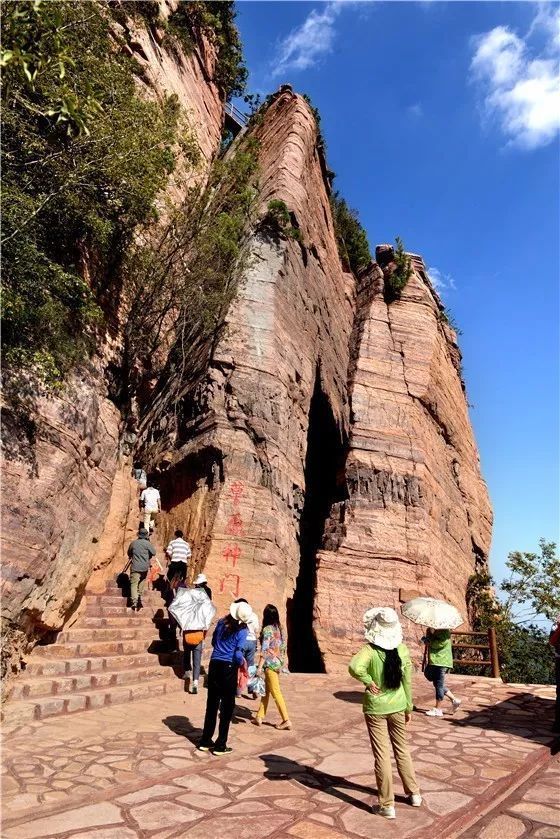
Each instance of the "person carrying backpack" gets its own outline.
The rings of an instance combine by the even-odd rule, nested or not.
[[[406,725],[410,722],[413,705],[411,687],[412,665],[408,649],[402,642],[402,628],[397,614],[394,609],[387,607],[375,607],[366,611],[363,617],[367,644],[352,658],[349,667],[349,674],[365,686],[363,711],[375,762],[375,772],[379,804],[372,810],[387,819],[396,818],[390,754],[392,748],[400,778],[411,805],[417,807],[421,806],[422,799],[414,771],[406,735]]]

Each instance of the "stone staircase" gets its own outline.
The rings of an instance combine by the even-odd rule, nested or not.
[[[85,593],[79,620],[68,630],[60,632],[55,643],[36,647],[28,658],[26,668],[13,683],[3,714],[3,726],[10,730],[35,720],[116,704],[184,689],[181,677],[181,655],[175,648],[174,636],[161,594],[157,591],[145,591],[142,599],[144,608],[135,614],[126,605],[126,597],[115,582],[109,582],[104,593]]]

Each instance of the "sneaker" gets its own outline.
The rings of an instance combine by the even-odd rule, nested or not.
[[[252,718],[251,722],[256,726],[261,726],[262,724],[262,718],[257,716],[253,718]]]
[[[190,689],[190,693],[193,694],[197,694],[198,692],[198,684],[195,682],[194,681]]]
[[[394,805],[385,806],[377,805],[372,806],[372,812],[381,816],[387,819],[396,819],[396,814]]]
[[[290,720],[285,720],[280,723],[276,724],[275,727],[278,730],[291,730],[292,726]]]
[[[229,754],[233,751],[233,747],[229,747],[225,746],[227,747],[215,748],[211,752],[216,756],[221,756]]]
[[[442,709],[434,708],[427,711],[426,710],[426,715],[432,717],[443,717],[443,713]]]
[[[459,699],[454,699],[452,702],[452,713],[455,713],[460,706],[461,704],[461,700]]]
[[[136,604],[132,604],[131,607],[130,606],[132,612],[136,612],[138,609],[137,605]]]
[[[410,794],[409,799],[411,806],[415,807],[419,807],[422,805],[423,801],[421,794],[417,793],[419,794]]]
[[[197,750],[204,752],[208,752],[214,749],[214,745],[212,742],[207,745],[202,743],[198,743]]]

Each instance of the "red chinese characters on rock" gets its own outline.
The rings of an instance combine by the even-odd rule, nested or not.
[[[220,580],[220,593],[224,593],[227,589],[234,598],[239,597],[240,585],[240,580],[239,575],[235,574],[227,573]]]
[[[226,525],[226,535],[235,537],[243,535],[244,525],[239,509],[240,501],[245,491],[245,486],[241,481],[235,480],[230,487],[231,504],[233,509]],[[239,574],[234,573],[227,569],[219,580],[220,592],[222,594],[229,590],[234,599],[238,597],[241,583]],[[228,543],[224,548],[222,552],[222,556],[225,565],[235,569],[242,554],[242,550],[239,545],[232,543]]]
[[[243,521],[239,512],[234,512],[230,517],[227,524],[226,529],[226,534],[234,536],[243,536]]]
[[[224,549],[222,555],[227,565],[230,561],[233,568],[237,565],[237,562],[242,553],[241,548],[237,545],[227,545]]]

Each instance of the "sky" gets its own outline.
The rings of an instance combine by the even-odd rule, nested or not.
[[[407,250],[421,254],[462,334],[460,338],[470,411],[495,514],[490,569],[499,583],[507,572],[505,565],[509,551],[537,551],[539,537],[559,542],[559,302],[559,193],[559,98],[560,6],[523,2],[253,2],[237,3],[237,21],[250,74],[248,90],[265,95],[287,81],[310,97],[320,111],[330,167],[337,173],[335,186],[359,213],[372,247],[401,235]]]

